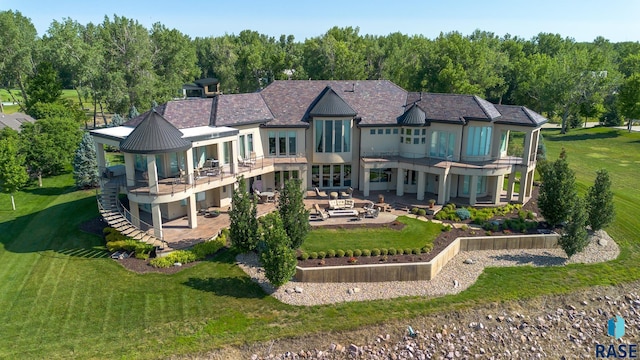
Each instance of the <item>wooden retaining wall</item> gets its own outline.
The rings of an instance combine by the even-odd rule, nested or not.
[[[307,268],[297,267],[295,277],[296,281],[321,283],[326,282],[369,282],[429,280],[435,277],[449,261],[461,251],[485,250],[526,249],[557,248],[559,235],[554,234],[519,235],[457,238],[429,262],[422,262],[395,264],[391,263],[383,264],[328,266]]]

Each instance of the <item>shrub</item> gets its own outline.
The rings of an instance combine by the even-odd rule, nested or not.
[[[362,252],[362,256],[366,256],[367,257],[371,256],[371,251],[368,249],[363,249]]]
[[[426,244],[421,250],[425,253],[429,253],[433,248],[433,244],[431,243]]]
[[[303,252],[299,255],[299,259],[303,261],[309,259],[309,254],[305,252]]]
[[[175,263],[171,261],[166,257],[159,257],[151,260],[150,263],[151,266],[157,268],[168,268],[170,267]]]
[[[317,257],[319,259],[324,259],[326,257],[326,253],[323,251],[319,251]]]
[[[172,252],[163,258],[169,259],[168,260],[172,263],[170,264],[176,263],[180,263],[184,264],[196,261],[196,256],[194,252],[187,250],[179,250]]]
[[[486,237],[487,236],[491,236],[492,235],[492,231],[488,230],[486,231],[485,232]]]
[[[410,248],[405,248],[404,250],[404,254],[408,255],[412,253],[412,249]]]
[[[359,249],[355,249],[353,252],[353,256],[358,257],[362,255],[362,251]]]
[[[332,249],[331,249],[327,251],[327,257],[335,257],[336,255],[336,251]]]
[[[379,256],[381,254],[381,250],[377,248],[375,248],[371,250],[371,256]]]
[[[413,248],[415,249],[412,249],[412,254],[419,255],[421,253],[421,249],[417,248]]]
[[[195,255],[198,260],[201,260],[205,258],[209,255],[213,255],[221,249],[226,245],[226,236],[220,235],[215,239],[208,241],[196,244],[192,249],[192,251]]]
[[[135,258],[137,259],[146,260],[149,258],[150,254],[148,253],[140,253],[136,252],[135,254]]]
[[[417,214],[420,216],[425,216],[426,214],[426,210],[421,208],[422,209],[419,209]]]
[[[418,214],[419,209],[417,207],[413,207],[411,210],[411,213],[415,215],[416,214]]]
[[[462,225],[461,228],[461,230],[465,231],[468,230],[469,227],[466,225]]]
[[[317,259],[318,257],[318,253],[316,252],[311,252],[309,255],[309,259]]]
[[[345,251],[340,249],[336,251],[336,257],[344,257],[345,255]]]
[[[461,220],[466,220],[470,218],[471,216],[471,215],[468,209],[464,208],[459,208],[461,209],[457,209],[455,213],[457,217]]]
[[[447,225],[442,225],[441,231],[446,232],[450,231],[452,228],[453,227],[449,224],[445,224]]]
[[[383,248],[380,250],[380,254],[384,256],[388,255],[389,253],[388,249],[387,248]]]
[[[345,256],[348,257],[353,257],[354,253],[353,250],[346,250],[345,252]]]
[[[392,247],[388,249],[388,255],[395,255],[397,254],[397,250],[394,248]]]
[[[437,220],[445,220],[448,216],[445,210],[439,212],[433,217]]]

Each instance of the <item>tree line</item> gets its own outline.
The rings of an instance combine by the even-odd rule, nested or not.
[[[0,11],[0,74],[3,88],[19,88],[26,102],[25,81],[37,71],[38,64],[49,62],[58,73],[65,88],[77,89],[80,104],[91,99],[102,112],[124,114],[131,106],[148,109],[152,101],[162,102],[180,95],[181,85],[198,78],[217,77],[224,93],[254,92],[275,80],[288,79],[323,79],[346,80],[387,79],[410,91],[440,92],[474,94],[496,103],[524,105],[551,118],[562,120],[563,128],[580,123],[581,118],[597,119],[607,124],[620,124],[624,118],[640,118],[640,42],[612,43],[601,36],[588,43],[550,33],[541,33],[530,39],[478,30],[467,36],[457,32],[442,33],[434,39],[395,32],[385,36],[362,35],[357,27],[334,27],[321,35],[297,42],[292,34],[277,38],[249,30],[234,34],[191,38],[178,30],[156,23],[148,29],[135,20],[120,16],[106,17],[101,24],[82,24],[70,18],[53,20],[46,33],[39,37],[31,21],[19,11]]]

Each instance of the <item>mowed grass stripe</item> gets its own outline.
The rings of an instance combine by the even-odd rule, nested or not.
[[[56,259],[51,261],[46,275],[44,277],[49,280],[41,284],[36,301],[46,303],[42,308],[39,320],[41,325],[36,334],[43,338],[50,336],[54,333],[56,338],[58,338],[63,329],[63,322],[65,311],[69,305],[68,301],[60,302],[59,299],[69,299],[68,293],[67,281],[64,277],[66,268],[70,261],[68,257],[67,259]],[[56,330],[53,332],[49,331],[52,327]],[[62,286],[59,285],[63,282]]]

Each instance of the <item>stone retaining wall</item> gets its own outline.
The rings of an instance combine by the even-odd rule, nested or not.
[[[330,282],[369,282],[429,280],[435,277],[449,261],[461,251],[484,250],[523,249],[557,248],[559,235],[555,234],[542,234],[538,235],[519,235],[457,238],[429,262],[390,264],[351,265],[304,268],[298,266],[296,270],[295,279],[301,282],[313,282],[317,283]]]

